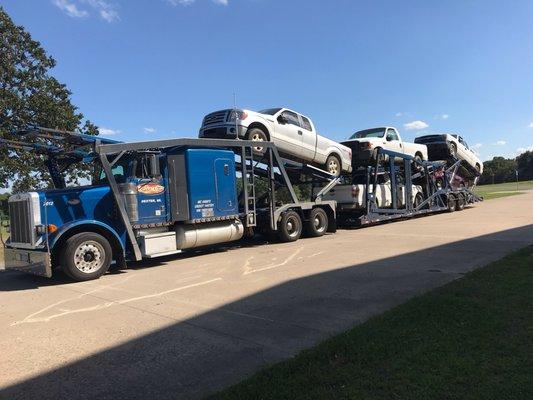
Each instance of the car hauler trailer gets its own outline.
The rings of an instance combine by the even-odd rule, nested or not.
[[[462,167],[462,160],[429,162],[420,160],[408,155],[387,150],[379,149],[373,165],[355,171],[344,179],[353,179],[359,175],[361,185],[354,185],[350,182],[344,185],[339,185],[322,194],[323,198],[337,201],[337,216],[339,225],[346,227],[355,227],[403,218],[407,218],[445,211],[463,210],[465,206],[483,200],[466,187],[455,184],[457,171]],[[381,175],[386,175],[388,178],[383,186],[380,199],[378,187]],[[358,186],[363,187],[362,196],[354,189]],[[387,204],[383,201],[383,197],[388,197]],[[352,191],[354,196],[345,196]]]
[[[252,141],[208,139],[176,139],[131,143],[122,143],[96,137],[42,128],[33,128],[20,133],[20,138],[33,141],[1,141],[8,147],[27,150],[46,156],[46,161],[55,189],[16,194],[9,198],[10,237],[5,246],[5,267],[50,277],[55,267],[60,267],[75,280],[96,279],[107,270],[112,262],[124,267],[127,262],[177,253],[187,249],[239,240],[255,228],[276,234],[280,241],[296,241],[303,232],[310,236],[321,236],[327,231],[336,231],[336,202],[321,199],[338,181],[333,176],[310,166],[300,165],[300,173],[320,178],[326,183],[323,189],[308,201],[299,201],[285,167],[286,160],[282,159],[273,143],[262,143],[260,148]],[[93,186],[66,187],[64,172],[77,162],[96,165]],[[257,205],[255,179],[260,176],[266,178],[267,185],[263,205]],[[287,189],[289,199],[280,204],[276,199],[279,186]]]

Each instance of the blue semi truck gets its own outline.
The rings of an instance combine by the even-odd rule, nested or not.
[[[302,234],[316,237],[337,230],[336,201],[322,199],[340,181],[351,183],[362,173],[366,181],[365,207],[339,219],[342,225],[359,226],[444,211],[462,210],[466,205],[482,200],[467,188],[455,187],[453,183],[462,160],[425,162],[404,154],[383,150],[379,151],[374,165],[338,178],[316,168],[281,158],[275,144],[263,141],[260,148],[254,141],[214,139],[178,139],[130,143],[121,143],[103,138],[42,128],[33,128],[18,133],[25,141],[11,141],[0,139],[0,144],[9,148],[32,152],[45,159],[55,189],[15,194],[8,199],[10,236],[4,244],[5,270],[14,269],[49,277],[59,268],[74,279],[80,281],[98,278],[112,266],[125,267],[127,262],[177,253],[193,248],[236,241],[257,230],[286,242],[298,240]],[[67,187],[64,172],[78,163],[91,166],[93,178],[89,186]],[[376,194],[379,177],[384,174],[390,175],[391,207],[380,208]],[[293,185],[306,182],[316,186],[305,202],[298,198]],[[423,198],[414,204],[411,193],[414,184],[418,186]],[[397,196],[404,196],[403,201],[397,201]]]
[[[106,272],[113,263],[122,268],[127,262],[177,253],[188,249],[239,240],[256,229],[276,234],[281,241],[295,241],[303,234],[318,236],[335,229],[335,201],[321,201],[321,195],[338,183],[335,177],[311,167],[301,166],[297,172],[285,168],[288,163],[280,157],[273,143],[264,143],[259,151],[250,141],[206,139],[181,139],[131,143],[121,143],[95,137],[41,128],[34,128],[21,132],[26,142],[3,142],[10,147],[31,151],[44,156],[54,185],[54,189],[15,194],[8,199],[10,236],[5,245],[5,268],[20,270],[48,277],[58,268],[74,279],[80,281],[96,279]],[[302,173],[323,181],[324,190],[309,201],[300,201],[297,197],[290,178],[291,174],[300,178]],[[91,166],[94,176],[89,186],[66,187],[64,171],[80,162]],[[261,198],[256,199],[256,180],[263,177],[267,187]],[[276,196],[282,186],[290,199],[280,202]]]

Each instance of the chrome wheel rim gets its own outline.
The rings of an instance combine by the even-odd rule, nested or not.
[[[104,265],[105,259],[104,255],[105,251],[102,245],[95,241],[86,241],[79,245],[74,253],[74,264],[77,269],[81,272],[87,274],[92,273],[98,270]]]
[[[328,172],[333,175],[336,176],[338,175],[339,171],[339,167],[338,163],[336,159],[331,159],[328,163]]]
[[[322,233],[325,229],[325,219],[323,215],[321,214],[316,214],[313,221],[315,229],[317,232]]]
[[[299,224],[297,218],[293,216],[292,216],[287,219],[286,226],[288,235],[292,238],[297,237],[299,232]]]
[[[258,133],[254,133],[250,138],[252,141],[263,142],[265,141],[263,136],[262,135]],[[255,152],[259,152],[263,151],[263,147],[254,147]]]

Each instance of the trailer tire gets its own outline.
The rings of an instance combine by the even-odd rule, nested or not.
[[[297,240],[300,238],[302,231],[302,221],[300,216],[296,211],[291,210],[284,212],[281,216],[281,221],[279,222],[277,235],[279,240],[282,242],[292,242]]]
[[[306,221],[305,230],[306,235],[310,237],[319,237],[324,235],[328,229],[329,220],[326,212],[320,207],[316,207],[311,210],[308,221]]]
[[[112,249],[110,244],[106,238],[94,232],[81,232],[67,239],[63,246],[60,262],[62,269],[68,276],[77,281],[86,281],[96,279],[102,275],[109,269],[112,259]]]
[[[413,204],[413,208],[416,209],[424,200],[424,199],[422,195],[423,194],[417,193],[414,200]]]
[[[449,212],[453,212],[456,211],[457,201],[456,196],[452,194],[449,194],[447,197],[447,204],[448,210]]]
[[[456,205],[456,210],[458,211],[462,211],[465,207],[466,203],[466,199],[463,193],[459,193],[457,196]]]

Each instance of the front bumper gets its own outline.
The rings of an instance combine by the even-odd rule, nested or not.
[[[240,125],[235,126],[235,124],[227,124],[225,125],[201,127],[199,134],[199,138],[212,138],[231,139],[244,138],[247,130],[247,127]]]
[[[51,277],[52,275],[51,261],[49,253],[45,251],[29,250],[22,249],[4,248],[4,256],[5,270],[16,270],[41,276],[47,277]]]

